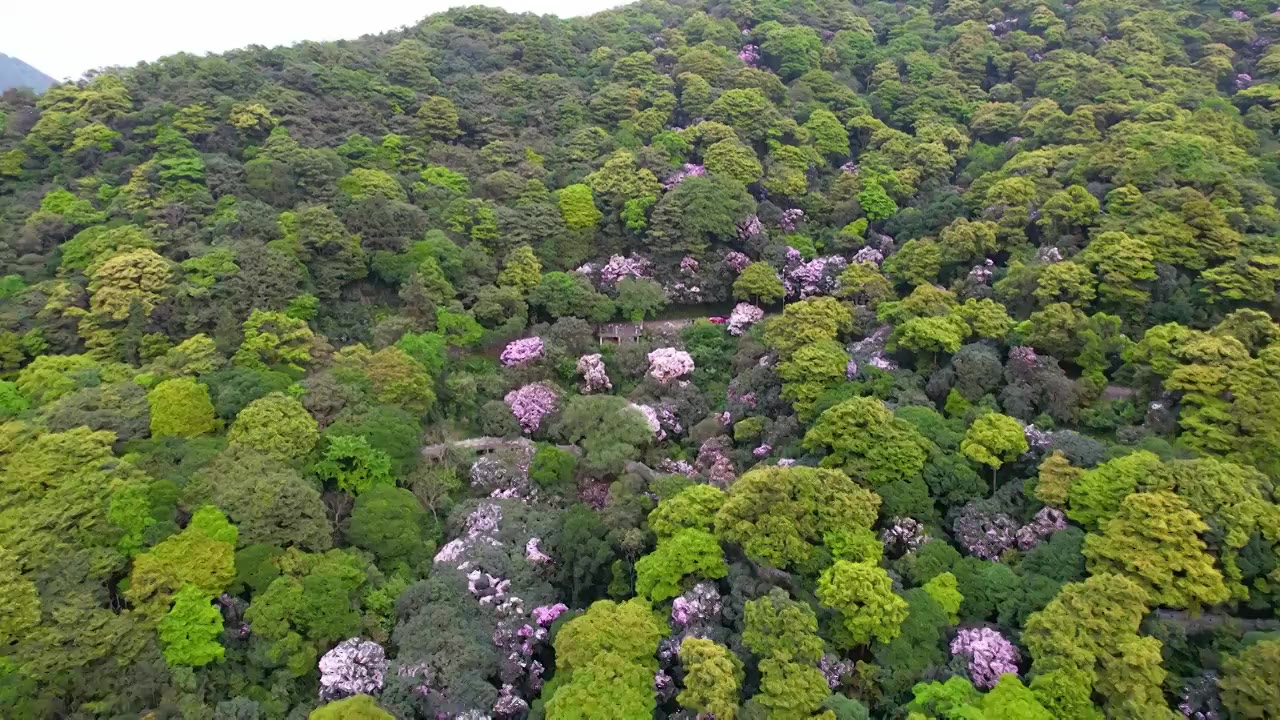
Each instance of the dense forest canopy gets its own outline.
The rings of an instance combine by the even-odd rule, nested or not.
[[[0,715],[17,718],[550,720],[591,719],[1058,720],[1280,717],[1280,302],[1280,142],[1280,11],[1259,0],[924,1],[650,0],[571,21],[474,7],[433,15],[412,28],[354,41],[176,56],[0,99]]]

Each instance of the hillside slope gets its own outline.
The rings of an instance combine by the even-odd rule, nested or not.
[[[1147,0],[884,2],[737,0],[649,1],[570,21],[468,7],[361,40],[174,57],[0,100],[0,715],[17,718],[386,719],[1071,718],[1273,717],[1280,669],[1280,209],[1280,16],[1259,2]]]
[[[0,53],[0,92],[13,88],[30,88],[38,93],[43,91],[58,81],[17,58]]]

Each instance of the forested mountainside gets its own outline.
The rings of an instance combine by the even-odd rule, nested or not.
[[[20,59],[0,53],[0,92],[13,88],[28,88],[37,92],[41,92],[58,82]]]
[[[899,2],[652,0],[572,21],[469,7],[376,38],[166,59],[0,100],[0,714],[11,718],[727,720],[1276,718],[1280,712],[1280,303],[1280,142],[1280,14],[1268,4],[1128,0]]]

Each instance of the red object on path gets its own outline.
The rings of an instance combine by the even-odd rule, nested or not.
[[[708,321],[714,324],[723,324],[727,322],[727,318],[720,316],[709,316]]]

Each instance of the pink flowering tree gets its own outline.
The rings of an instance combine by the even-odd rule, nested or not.
[[[747,303],[738,303],[731,312],[727,325],[728,332],[735,336],[741,335],[749,326],[761,320],[764,316],[764,311],[757,306]]]
[[[996,630],[985,628],[965,628],[958,632],[950,647],[953,656],[964,656],[968,658],[968,667],[970,676],[975,686],[986,689],[993,687],[1004,673],[1018,673],[1019,654],[1015,646]]]
[[[691,163],[685,163],[682,168],[667,179],[664,184],[664,188],[669,190],[682,182],[689,177],[700,177],[706,175],[706,170],[703,165]]]
[[[665,383],[691,374],[695,368],[694,361],[688,352],[669,347],[656,349],[648,354],[649,365],[649,375],[659,382]]]
[[[648,405],[631,403],[630,407],[634,409],[644,416],[646,422],[650,430],[655,436],[659,441],[665,437],[665,433],[659,420],[657,411],[652,407]]]
[[[751,260],[746,254],[736,251],[731,251],[725,255],[723,262],[730,270],[736,273],[741,273],[745,268],[751,264]],[[758,225],[758,218],[756,222]]]
[[[559,395],[555,390],[542,383],[533,383],[510,392],[503,398],[523,431],[527,434],[537,431],[545,418],[555,412],[558,407]]]
[[[605,285],[614,285],[620,280],[627,277],[640,279],[650,277],[651,264],[648,260],[634,255],[628,256],[614,255],[599,271],[600,282]]]
[[[318,665],[320,673],[320,694],[323,699],[335,699],[357,694],[376,694],[381,691],[388,665],[383,647],[375,642],[354,637],[338,644],[321,658]]]
[[[500,356],[500,360],[504,366],[508,367],[525,365],[543,357],[544,353],[544,343],[540,337],[534,336],[512,341],[505,347]]]
[[[608,375],[600,353],[585,355],[579,358],[576,368],[577,373],[583,377],[583,382],[580,390],[585,394],[611,390],[613,386]]]

